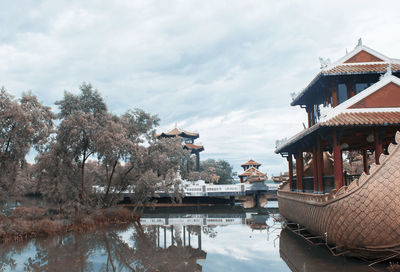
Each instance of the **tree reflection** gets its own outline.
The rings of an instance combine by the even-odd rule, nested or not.
[[[207,236],[214,239],[217,235],[217,229],[230,224],[245,224],[254,229],[261,230],[270,229],[266,222],[270,216],[266,213],[258,213],[250,215],[247,219],[243,216],[231,215],[231,217],[200,216],[200,217],[160,215],[165,217],[148,218],[147,225],[142,226],[139,222],[120,228],[114,226],[110,229],[101,229],[95,232],[83,234],[79,233],[71,233],[67,235],[40,239],[35,239],[28,242],[0,245],[0,271],[18,270],[33,271],[201,271],[202,267],[197,262],[201,259],[205,259],[207,254],[202,248],[202,237]],[[176,221],[183,223],[178,225],[170,224]],[[159,224],[152,225],[152,219]],[[191,223],[199,224],[199,217],[201,225],[191,225]],[[210,223],[216,225],[206,225]]]
[[[25,265],[24,270],[27,271],[94,271],[92,264],[89,259],[94,253],[98,247],[97,242],[98,238],[98,234],[85,235],[76,233],[63,237],[62,236],[46,239],[39,239],[35,240],[36,252],[35,256],[33,258],[29,258],[24,264]]]
[[[117,233],[113,232],[103,233],[104,244],[107,254],[107,263],[103,266],[102,271],[115,271],[120,270],[139,271],[202,271],[201,266],[195,262],[200,258],[205,258],[206,253],[200,249],[195,249],[190,246],[183,246],[180,232],[175,232],[175,235],[172,235],[171,245],[166,248],[160,247],[159,238],[160,226],[150,226],[144,229],[140,224],[134,224],[134,230],[131,236],[132,246],[129,246]],[[174,228],[170,228],[171,234]]]
[[[129,239],[123,238],[119,229],[107,230],[101,230],[88,234],[72,233],[63,237],[61,236],[43,239],[36,239],[29,242],[13,244],[3,244],[0,248],[0,271],[16,270],[33,271],[37,272],[42,271],[201,271],[202,267],[196,261],[200,259],[205,259],[206,253],[201,248],[201,236],[202,232],[215,235],[211,228],[203,229],[199,226],[151,226],[143,227],[137,222],[128,230],[131,231]],[[196,249],[190,244],[197,244]],[[21,261],[21,257],[29,255]]]

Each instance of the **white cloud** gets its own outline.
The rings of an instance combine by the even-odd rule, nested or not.
[[[227,159],[236,167],[250,155],[264,164],[264,171],[268,173],[286,170],[285,162],[273,153],[275,139],[289,136],[300,129],[304,114],[289,107],[289,93],[302,90],[319,70],[318,56],[334,60],[344,55],[346,47],[351,50],[359,37],[363,37],[364,43],[391,57],[400,57],[398,45],[400,38],[396,33],[400,25],[400,18],[397,13],[400,1],[388,1],[384,4],[373,1],[305,1],[127,1],[40,1],[26,0],[22,2],[9,2],[0,9],[0,83],[16,96],[30,89],[48,106],[61,98],[64,90],[76,92],[82,81],[90,82],[104,95],[111,110],[118,113],[138,107],[159,115],[165,128],[177,121],[183,126],[198,130],[206,149],[202,156]]]

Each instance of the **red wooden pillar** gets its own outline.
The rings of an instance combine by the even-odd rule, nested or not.
[[[338,105],[338,97],[337,90],[335,86],[335,82],[332,82],[332,106],[335,107]]]
[[[312,118],[311,115],[311,111],[307,106],[306,113],[307,111],[308,123],[308,127],[311,127],[312,125],[312,120],[311,122]]]
[[[314,192],[318,192],[318,170],[319,166],[318,163],[318,159],[317,155],[316,148],[314,148],[312,155],[313,174],[313,184]]]
[[[311,120],[310,127],[314,125],[315,123],[315,113],[314,106],[312,106],[311,109]]]
[[[330,102],[331,98],[330,100],[331,94],[329,88],[327,88],[326,91],[326,105],[332,104]]]
[[[333,145],[334,165],[334,176],[335,188],[336,190],[340,189],[343,185],[343,169],[342,152],[340,146],[340,142],[338,139],[336,130],[334,130],[333,133]]]
[[[321,141],[319,137],[318,136],[317,143],[317,163],[318,167],[317,171],[318,181],[318,192],[323,192],[323,166],[324,168],[323,161],[323,154],[321,146]]]
[[[362,149],[363,161],[363,169],[366,174],[369,174],[369,167],[367,150],[365,148],[363,151]]]
[[[355,94],[352,82],[348,82],[346,85],[348,92],[349,98],[353,97]]]
[[[288,170],[289,176],[289,182],[290,190],[292,189],[293,173],[293,164],[292,155],[293,154],[289,153],[288,158],[287,156],[289,171]]]
[[[297,186],[297,190],[299,191],[303,191],[303,182],[302,182],[304,166],[303,163],[303,156],[302,152],[299,152],[296,157],[296,172]]]
[[[378,129],[375,128],[374,130],[374,134],[375,150],[375,163],[380,165],[379,158],[382,153],[382,142],[379,136]]]

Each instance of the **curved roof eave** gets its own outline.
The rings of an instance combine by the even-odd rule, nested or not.
[[[290,104],[291,106],[302,105],[299,102],[299,101],[311,87],[315,86],[314,85],[321,77],[326,76],[326,75],[321,72],[323,71],[320,71],[314,78],[307,86],[307,87],[302,90]]]

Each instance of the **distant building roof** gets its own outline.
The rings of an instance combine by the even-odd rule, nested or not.
[[[194,150],[199,152],[204,150],[204,147],[201,145],[197,145],[189,143],[185,143],[184,148],[186,148],[190,150]]]
[[[157,134],[154,136],[158,138],[161,137],[174,137],[178,136],[188,138],[193,138],[195,139],[199,137],[199,133],[191,132],[186,131],[178,129],[179,128],[175,128],[167,132],[163,132],[159,134]]]
[[[265,176],[266,175],[262,172],[253,167],[250,168],[246,170],[246,171],[239,175],[237,176],[242,177],[247,177],[253,175],[261,176]]]
[[[250,160],[242,164],[241,167],[246,166],[251,166],[255,165],[256,166],[260,166],[261,164],[257,162],[253,161],[255,160],[250,159]]]

